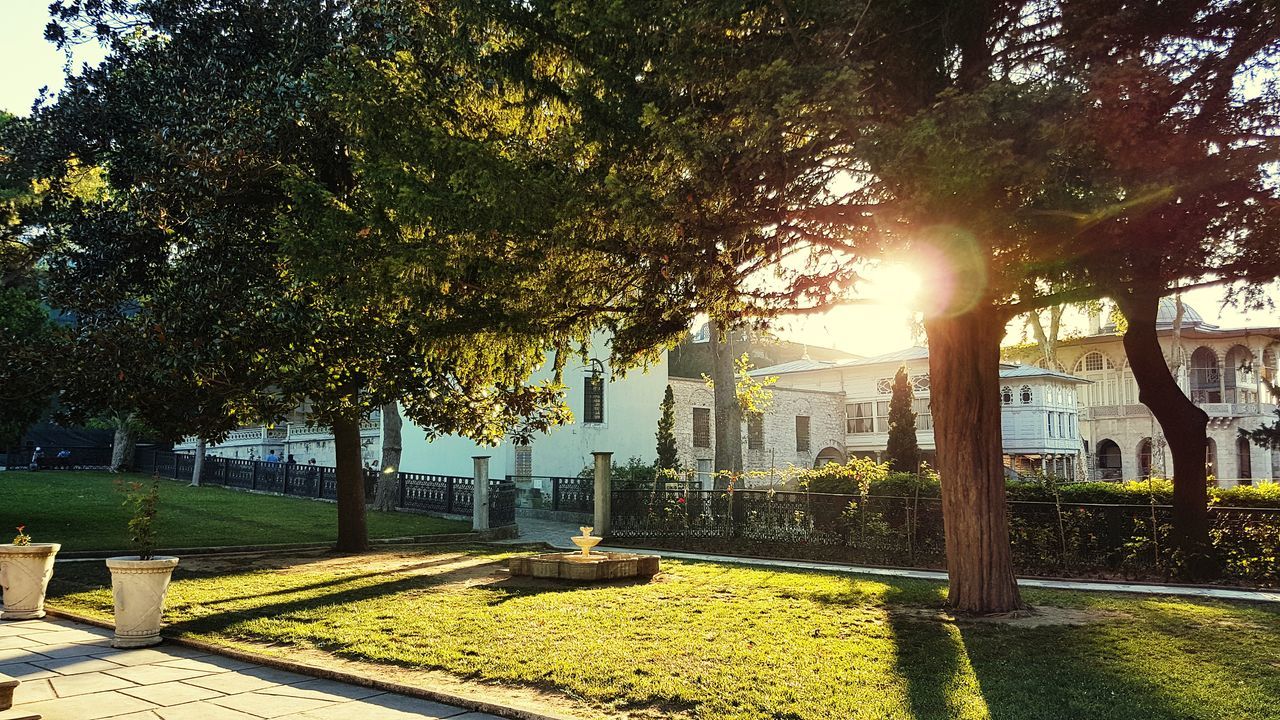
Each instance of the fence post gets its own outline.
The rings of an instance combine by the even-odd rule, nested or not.
[[[257,487],[258,471],[258,461],[254,460],[250,460],[251,466],[251,489],[256,491]]]
[[[489,530],[489,456],[473,456],[473,473],[474,477],[473,490],[473,531]]]
[[[173,471],[172,478],[176,480],[179,478],[179,465],[180,455],[176,452],[172,453],[173,463]]]
[[[282,494],[289,495],[289,489],[290,471],[291,463],[284,463],[284,470],[282,484]]]
[[[454,476],[448,476],[446,479],[446,496],[445,503],[446,507],[445,512],[452,514],[454,511],[454,503],[455,481]]]
[[[611,452],[602,452],[593,452],[594,460],[594,527],[596,536],[607,537],[610,530],[611,502]]]
[[[225,488],[228,484],[230,463],[228,458],[221,456],[220,460],[222,483]]]
[[[403,473],[397,473],[397,508],[404,508],[406,499],[406,479]]]
[[[560,478],[554,476],[551,478],[552,488],[552,498],[551,507],[553,511],[560,511],[560,493],[561,491]]]

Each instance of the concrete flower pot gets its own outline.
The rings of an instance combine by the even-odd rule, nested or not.
[[[163,607],[172,572],[179,562],[178,557],[160,556],[147,560],[142,560],[135,556],[108,558],[105,563],[112,573],[112,586],[114,599],[115,631],[111,646],[119,648],[133,648],[154,645],[161,641],[160,634]]]
[[[55,557],[60,548],[60,543],[34,543],[29,545],[0,544],[0,584],[2,588],[4,605],[0,618],[8,620],[35,619],[44,617],[44,603],[47,587],[53,572]]]

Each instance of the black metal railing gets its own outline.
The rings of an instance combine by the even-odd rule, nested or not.
[[[611,538],[710,551],[767,553],[881,565],[939,568],[945,566],[945,547],[941,502],[939,498],[842,495],[744,490],[731,492],[675,489],[613,490],[610,529]],[[1170,575],[1178,561],[1171,533],[1171,508],[1167,506],[1012,501],[1008,503],[1011,546],[1015,565],[1021,574],[1114,577],[1158,577]],[[1280,508],[1210,508],[1211,536],[1229,581],[1262,586],[1280,585],[1280,562],[1274,549],[1280,546]]]
[[[513,483],[516,499],[516,508],[537,509],[583,513],[591,513],[594,509],[594,479],[590,477],[544,476],[507,476],[507,480]]]
[[[4,454],[4,468],[11,470],[29,470],[34,465],[37,470],[94,470],[109,469],[111,462],[112,450],[111,446],[79,447],[54,447],[42,448],[39,458],[35,458],[34,448],[20,449],[11,449]]]
[[[337,497],[336,468],[329,466],[228,458],[208,456],[205,460],[201,478],[201,484],[235,489],[335,501]],[[474,478],[401,472],[398,477],[396,492],[396,508],[403,510],[444,515],[470,516],[474,512]],[[139,453],[139,470],[187,482],[192,479],[195,458],[192,454],[161,451]],[[515,489],[509,481],[492,479],[490,487],[490,527],[502,527],[515,523]],[[366,501],[372,501],[380,474],[378,470],[365,468],[364,472]]]

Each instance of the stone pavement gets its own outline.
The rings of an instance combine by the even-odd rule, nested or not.
[[[143,649],[119,650],[109,647],[110,631],[65,620],[0,621],[0,673],[20,680],[12,710],[0,711],[0,720],[40,715],[44,720],[258,720],[265,717],[286,720],[408,720],[412,718],[450,718],[454,720],[499,720],[496,716],[436,702],[308,676],[169,644]]]
[[[576,549],[569,538],[580,534],[578,524],[523,517],[517,517],[517,523],[520,537],[495,542],[499,544],[510,544],[545,543],[555,548]]]

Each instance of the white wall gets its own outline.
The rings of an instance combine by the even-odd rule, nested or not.
[[[593,462],[592,452],[613,451],[615,461],[624,465],[630,457],[638,457],[647,464],[656,459],[656,433],[659,410],[667,380],[667,364],[665,352],[661,360],[646,370],[632,370],[621,378],[606,370],[603,424],[584,424],[585,382],[589,369],[579,358],[572,359],[565,368],[566,400],[574,416],[572,423],[535,437],[532,443],[532,474],[536,476],[575,476]],[[427,442],[424,431],[405,418],[401,469],[407,472],[453,475],[471,475],[474,455],[490,455],[490,477],[499,477],[514,473],[515,445],[507,440],[496,447],[480,445],[460,437],[450,436]],[[550,355],[547,364],[535,374],[535,378],[550,377]],[[603,342],[597,342],[602,360],[606,352]]]

